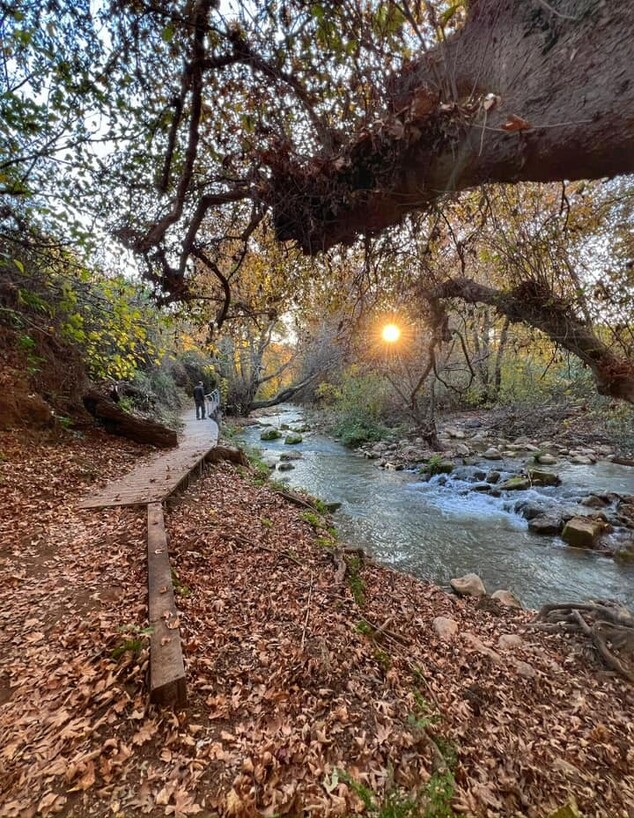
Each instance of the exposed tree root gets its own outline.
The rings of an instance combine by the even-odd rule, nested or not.
[[[543,606],[534,622],[526,626],[547,631],[580,633],[591,641],[606,665],[627,680],[634,683],[634,614],[625,607],[612,601],[597,600],[578,604],[551,604]],[[621,656],[615,655],[616,650]]]

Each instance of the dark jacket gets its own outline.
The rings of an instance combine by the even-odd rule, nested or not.
[[[204,403],[205,397],[204,389],[202,385],[197,385],[194,389],[193,396],[195,401]]]

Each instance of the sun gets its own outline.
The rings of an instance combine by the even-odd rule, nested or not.
[[[401,329],[396,325],[391,323],[387,324],[383,327],[381,335],[383,340],[388,343],[394,343],[398,341],[401,335]]]

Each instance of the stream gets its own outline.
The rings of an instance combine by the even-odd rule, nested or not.
[[[240,441],[260,449],[265,460],[289,452],[301,454],[290,471],[274,472],[274,476],[325,501],[342,503],[333,518],[343,541],[361,547],[383,564],[447,587],[450,579],[473,571],[482,577],[489,593],[500,588],[511,590],[527,608],[536,608],[545,603],[598,598],[619,600],[634,608],[634,565],[622,563],[592,551],[569,548],[559,538],[529,533],[527,521],[513,509],[520,499],[538,502],[555,498],[568,508],[576,508],[575,499],[585,493],[600,491],[630,493],[634,492],[634,469],[603,461],[591,466],[562,463],[556,468],[563,485],[496,497],[470,490],[469,467],[459,468],[449,478],[442,474],[425,483],[414,472],[381,470],[369,460],[329,438],[314,432],[303,433],[303,443],[286,445],[284,439],[262,442],[259,436],[265,427],[300,426],[305,423],[302,411],[290,405],[281,407],[279,413],[260,418],[261,423],[241,430]],[[506,464],[497,462],[493,466],[502,472]],[[493,464],[483,461],[482,467],[488,471]]]

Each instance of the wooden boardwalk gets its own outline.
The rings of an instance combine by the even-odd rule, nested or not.
[[[202,465],[205,458],[216,445],[218,438],[218,424],[212,419],[196,420],[194,410],[181,414],[183,428],[179,435],[179,446],[171,451],[158,453],[148,462],[141,464],[121,479],[110,483],[100,491],[87,498],[80,504],[80,508],[99,508],[128,505],[147,505],[148,538],[148,616],[152,633],[150,645],[150,672],[149,689],[150,701],[165,706],[185,707],[187,700],[185,671],[179,625],[179,615],[176,606],[162,503],[180,484],[185,482],[193,470]]]
[[[175,449],[158,453],[148,462],[141,464],[119,480],[110,483],[102,489],[86,498],[79,504],[79,508],[95,508],[160,503],[175,490],[204,459],[211,449],[215,448],[218,438],[218,427],[215,421],[210,419],[196,420],[193,408],[180,416],[184,426],[179,435],[179,444]]]

